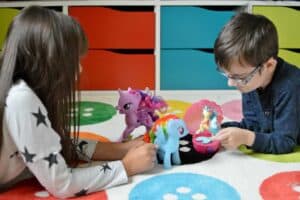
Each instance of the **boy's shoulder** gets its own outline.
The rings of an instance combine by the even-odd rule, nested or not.
[[[292,92],[295,90],[299,90],[300,84],[300,69],[294,65],[291,64],[281,59],[280,59],[275,71],[274,76],[273,74],[273,79],[272,84],[273,82],[273,88],[277,89],[275,90],[278,91],[285,91],[287,90]]]

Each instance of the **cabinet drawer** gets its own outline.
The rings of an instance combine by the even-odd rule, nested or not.
[[[9,25],[13,19],[18,13],[19,15],[19,11],[18,9],[6,8],[0,8],[0,50],[2,49],[3,43],[5,39],[6,35]]]
[[[282,48],[299,48],[300,46],[300,28],[299,24],[300,18],[300,11],[288,7],[270,6],[254,6],[253,9],[253,13],[260,14],[265,16],[268,18],[273,22],[277,29],[279,38],[279,47]]]
[[[218,73],[216,70],[217,67],[214,61],[214,57],[212,53],[205,52],[196,50],[162,50],[161,55],[161,90],[171,90],[202,89],[234,89],[227,86],[227,79]]]
[[[205,7],[179,6],[166,6],[161,8],[161,47],[164,48],[213,48],[214,42],[218,34],[222,28],[230,19],[234,15],[234,11],[218,11],[205,9]]]
[[[279,52],[279,56],[285,60],[286,61],[294,65],[296,65],[299,69],[300,67],[300,53],[298,52],[289,51],[289,50],[280,49]]]
[[[154,42],[155,27],[154,22],[155,16],[153,11],[122,11],[110,8],[104,7],[99,7],[96,6],[92,7],[69,7],[69,14],[78,20],[82,26],[84,30],[87,35],[89,42],[89,47],[95,49],[128,49],[132,48],[141,49],[154,49],[155,40]]]
[[[80,81],[81,81],[80,89],[85,90],[115,90],[119,88],[123,89],[127,89],[129,87],[143,89],[148,86],[150,89],[154,89],[154,79],[155,73],[154,54],[122,54],[109,51],[101,50],[89,50],[87,55],[82,61],[83,70],[82,72]]]

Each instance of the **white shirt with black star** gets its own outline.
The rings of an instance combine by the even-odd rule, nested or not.
[[[40,100],[22,79],[10,89],[6,102],[3,125],[3,142],[0,154],[0,186],[12,180],[16,177],[27,167],[43,186],[53,195],[60,198],[78,196],[97,191],[128,182],[127,174],[121,161],[115,161],[109,162],[103,165],[95,165],[83,168],[79,168],[69,169],[66,163],[60,152],[62,148],[60,142],[60,137],[51,126],[51,123],[48,118],[46,109]],[[96,142],[84,144],[88,148],[82,148],[89,158],[94,153]]]

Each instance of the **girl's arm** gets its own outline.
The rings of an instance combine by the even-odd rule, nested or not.
[[[16,146],[25,164],[39,181],[50,193],[59,198],[64,198],[81,195],[92,192],[102,190],[106,188],[125,183],[128,181],[127,175],[122,161],[107,162],[101,165],[72,169],[67,166],[64,159],[60,153],[62,148],[60,142],[60,137],[52,128],[47,116],[47,111],[36,95],[27,87],[19,87],[10,92],[6,102],[5,115],[5,122]]]

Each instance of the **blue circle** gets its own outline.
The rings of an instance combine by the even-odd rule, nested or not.
[[[136,185],[131,191],[129,195],[129,200],[150,200],[161,199],[163,200],[165,195],[176,195],[178,200],[188,200],[192,199],[192,196],[196,194],[201,194],[205,195],[205,199],[220,200],[240,200],[240,196],[234,188],[228,184],[222,181],[215,178],[203,175],[190,173],[173,173],[171,174],[161,175],[153,177],[142,182]],[[189,188],[184,192],[180,192],[179,188]]]

